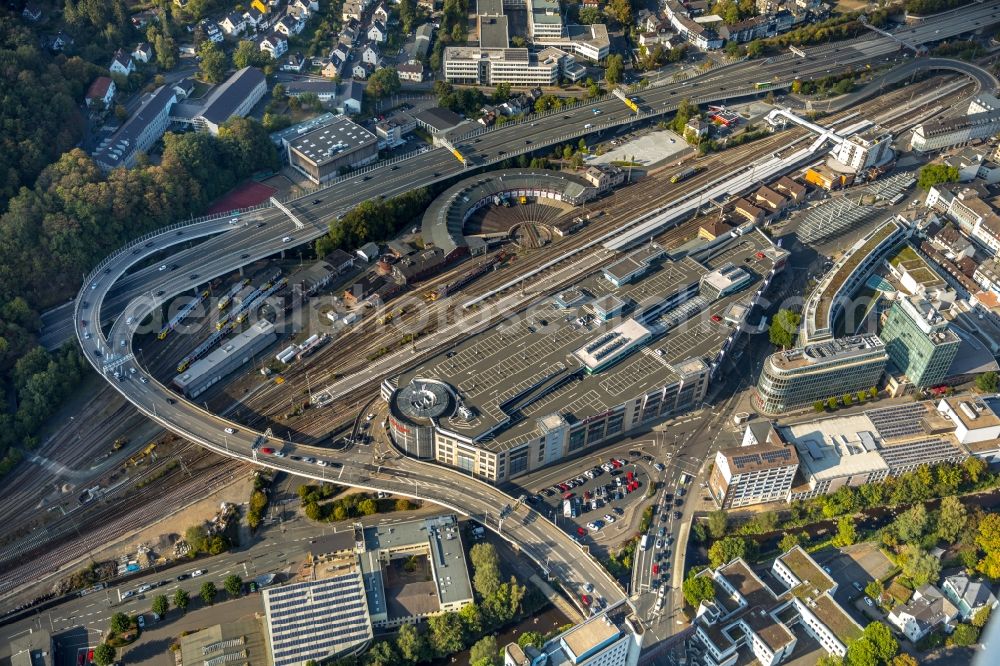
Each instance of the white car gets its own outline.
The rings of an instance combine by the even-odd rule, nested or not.
[[[273,455],[277,457],[282,458],[286,456],[286,454],[280,451],[275,451]]]
[[[604,515],[603,518],[608,524],[612,524],[615,522],[616,518],[612,515],[610,513]]]
[[[168,266],[166,264],[162,264],[164,265],[159,266],[158,271],[162,272],[163,271],[167,270]]]
[[[230,225],[237,225],[239,222],[239,218],[237,217],[233,217],[229,222]]]
[[[191,577],[194,578],[194,577],[198,577],[205,574],[207,570],[199,569],[191,573]]]
[[[311,457],[306,456],[302,458],[302,462],[309,463],[315,463],[315,459]]]
[[[864,600],[865,604],[871,607],[875,606],[874,605],[874,602],[870,597],[866,596],[865,595]]]
[[[584,590],[588,593],[592,593],[594,589],[593,585],[588,582],[584,584]]]
[[[235,430],[231,427],[227,427],[223,430],[228,434],[235,434]]]
[[[588,522],[587,524],[587,528],[592,531],[598,531],[598,527],[595,522]]]
[[[321,460],[316,460],[316,464],[322,467],[324,467],[328,466],[328,462],[324,460],[320,459]]]
[[[136,619],[137,620],[137,624],[140,629],[142,629],[145,627],[145,623],[144,616],[142,615],[138,615]]]
[[[91,335],[89,332],[85,332],[84,334],[84,338],[87,340],[91,339]]]
[[[126,321],[126,325],[132,325],[134,322],[134,317],[128,317]]]
[[[123,339],[123,340],[120,341],[120,347],[124,348],[125,346],[126,348],[127,341]]]
[[[287,243],[291,241],[292,239],[292,237],[288,236],[284,237],[283,236],[282,241],[283,243]]]
[[[145,584],[140,586],[137,590],[138,593],[141,594],[152,589],[152,585],[148,584]]]

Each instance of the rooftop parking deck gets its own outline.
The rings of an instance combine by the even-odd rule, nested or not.
[[[464,405],[472,410],[472,419],[457,414],[441,418],[439,426],[495,450],[506,450],[539,436],[539,419],[556,413],[572,423],[603,413],[654,388],[667,386],[713,362],[732,330],[723,317],[733,304],[752,299],[757,286],[774,266],[775,254],[761,251],[771,246],[762,234],[752,233],[729,241],[709,258],[663,258],[632,283],[616,288],[600,271],[583,277],[574,287],[587,296],[571,308],[562,309],[553,297],[544,298],[526,310],[416,367],[410,368],[396,378],[396,387],[403,388],[416,378],[438,380],[451,385]],[[588,374],[575,352],[593,345],[632,317],[651,333],[608,367],[597,367]],[[697,294],[700,277],[731,261],[753,274],[752,282],[731,295],[712,302]],[[613,295],[635,306],[605,321],[592,315],[588,303]]]

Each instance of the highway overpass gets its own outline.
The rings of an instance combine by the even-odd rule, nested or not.
[[[229,225],[227,216],[180,225],[137,240],[106,259],[85,279],[66,329],[74,332],[89,363],[142,412],[167,429],[216,452],[303,477],[427,499],[476,518],[504,536],[574,593],[589,581],[597,594],[612,604],[625,598],[625,591],[571,537],[523,505],[501,525],[496,511],[513,500],[502,492],[459,471],[399,457],[378,467],[357,451],[333,451],[271,440],[270,445],[339,462],[336,469],[256,453],[263,436],[182,399],[151,377],[148,382],[114,379],[114,369],[138,365],[132,355],[132,339],[139,322],[167,299],[251,262],[324,235],[327,222],[364,200],[393,195],[456,176],[465,169],[447,150],[433,150],[407,160],[400,169],[385,165],[351,175],[283,205],[306,226],[300,228],[284,212],[271,206],[241,216],[241,225]],[[874,37],[843,46],[831,45],[810,50],[810,58],[802,60],[789,55],[762,62],[747,62],[717,69],[680,84],[659,85],[634,93],[642,111],[637,115],[613,97],[550,113],[497,129],[468,134],[455,140],[466,155],[483,165],[587,135],[671,113],[683,97],[701,103],[724,101],[756,92],[751,82],[772,81],[779,84],[828,72],[834,52],[841,69],[883,57],[899,48],[890,38]],[[911,30],[910,41],[942,39],[997,20],[997,1],[969,8]],[[175,271],[158,271],[155,264],[129,273],[133,267],[196,237],[208,238],[197,245],[177,252],[162,262],[179,266]],[[114,324],[107,336],[99,324],[114,318]]]

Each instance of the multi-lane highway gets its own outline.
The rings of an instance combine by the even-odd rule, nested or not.
[[[870,63],[882,62],[898,50],[898,44],[890,38],[872,35],[843,44],[832,44],[806,49],[806,60],[790,54],[763,61],[749,61],[719,68],[680,83],[663,83],[634,94],[643,111],[638,117],[612,96],[568,110],[564,109],[488,131],[484,129],[455,142],[473,164],[486,164],[644,119],[673,112],[684,97],[702,103],[718,102],[752,94],[755,82],[787,87],[796,78],[805,79]],[[313,240],[325,232],[328,221],[362,201],[393,195],[456,176],[466,168],[446,150],[433,150],[401,163],[379,166],[362,173],[346,177],[315,193],[305,195],[287,206],[307,227],[300,230],[276,207],[260,211],[260,218],[271,223],[265,228],[252,227],[235,230],[228,237],[170,258],[172,262],[202,267],[206,258],[216,270],[200,275],[202,281],[281,249]],[[944,39],[1000,21],[1000,3],[995,1],[956,11],[895,33],[909,43]],[[117,315],[126,302],[147,291],[156,278],[155,267],[126,276],[114,289],[106,305],[105,318]],[[72,308],[64,306],[44,316],[44,343],[52,348],[73,336]],[[252,254],[249,259],[240,259],[231,249],[236,246]],[[288,246],[279,240],[290,233],[295,238]],[[156,251],[165,246],[158,242]]]
[[[458,471],[399,457],[377,468],[356,451],[332,451],[273,441],[265,443],[287,454],[281,458],[260,453],[261,436],[181,398],[151,377],[146,383],[133,379],[115,380],[112,371],[139,365],[131,356],[131,339],[143,318],[166,299],[265,256],[308,242],[325,233],[327,223],[359,202],[381,196],[390,196],[460,174],[464,168],[447,150],[433,150],[399,164],[372,169],[285,204],[301,226],[275,207],[243,215],[236,225],[224,218],[171,229],[140,240],[104,261],[86,281],[75,304],[72,326],[88,360],[133,404],[164,427],[214,451],[306,477],[420,497],[473,516],[497,530],[499,509],[512,501],[505,493]],[[683,97],[702,103],[748,95],[756,82],[784,83],[879,59],[898,50],[897,44],[887,37],[871,37],[840,46],[832,45],[809,50],[806,60],[790,56],[720,68],[678,85],[667,84],[634,93],[643,111],[636,116],[614,97],[537,117],[518,124],[457,139],[458,147],[474,165],[485,164],[672,111]],[[519,507],[503,524],[501,532],[572,591],[589,582],[611,604],[623,598],[624,592],[598,562],[585,553],[570,537],[527,508]],[[905,31],[908,43],[943,39],[998,20],[997,1],[976,6]],[[289,456],[333,459],[341,466],[324,468]],[[163,259],[173,248],[205,235],[208,239]],[[98,324],[122,313],[107,336]],[[152,264],[138,271],[128,272],[143,261]]]

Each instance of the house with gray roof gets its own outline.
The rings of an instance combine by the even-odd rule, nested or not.
[[[941,591],[958,610],[960,618],[964,621],[968,621],[984,608],[995,609],[999,603],[988,582],[980,579],[973,580],[963,572],[945,578],[941,586]]]

